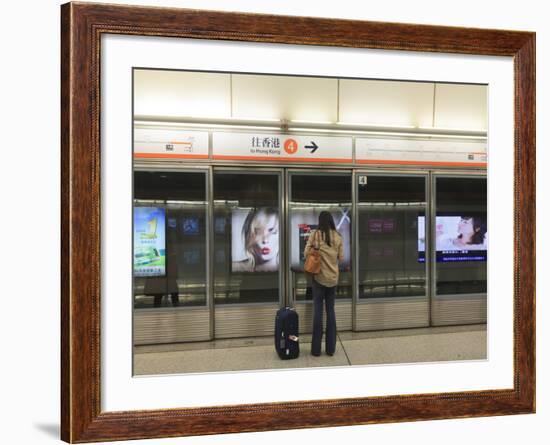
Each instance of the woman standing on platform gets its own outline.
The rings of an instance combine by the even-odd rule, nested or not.
[[[320,256],[320,272],[312,276],[313,306],[314,304],[313,329],[311,351],[312,356],[320,356],[321,352],[323,305],[324,301],[327,314],[327,323],[325,335],[325,350],[328,355],[334,355],[336,343],[335,293],[339,275],[338,262],[343,260],[344,256],[342,237],[336,230],[332,215],[326,211],[322,211],[319,216],[318,229],[312,232],[309,238],[304,251],[304,257],[307,257],[312,249],[318,249]]]

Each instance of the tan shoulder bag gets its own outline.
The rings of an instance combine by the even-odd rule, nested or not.
[[[304,268],[305,272],[309,273],[314,275],[319,273],[321,268],[321,261],[319,249],[320,249],[319,236],[319,232],[318,229],[314,235],[314,240],[318,241],[316,242],[305,260]]]

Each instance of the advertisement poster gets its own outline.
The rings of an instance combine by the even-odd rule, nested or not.
[[[232,254],[232,272],[273,272],[278,271],[279,265],[279,214],[278,209],[270,207],[260,207],[258,208],[238,208],[233,210],[231,224]]]
[[[487,261],[487,228],[486,215],[465,215],[459,216],[454,215],[450,216],[436,216],[436,258],[437,262]],[[425,218],[422,216],[418,216],[418,242],[419,262],[425,262]]]
[[[165,209],[157,207],[134,207],[134,275],[137,277],[151,277],[164,276],[166,272],[165,268],[166,258],[165,227]]]
[[[350,267],[351,261],[351,254],[350,250],[351,242],[351,213],[349,207],[329,208],[326,209],[311,207],[309,208],[292,209],[291,214],[291,267],[294,272],[302,272],[304,265],[304,250],[311,231],[317,229],[319,215],[322,210],[326,210],[330,212],[334,220],[336,229],[342,237],[344,253],[344,259],[339,264],[340,270],[346,270]]]

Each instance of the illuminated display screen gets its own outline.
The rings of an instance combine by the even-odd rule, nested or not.
[[[134,207],[134,275],[140,277],[164,276],[166,272],[165,212],[164,208],[154,207]]]
[[[461,216],[454,215],[450,216],[437,216],[435,232],[436,234],[436,262],[487,261],[487,225],[485,216],[459,215]],[[418,220],[418,262],[425,262],[425,218],[419,215]]]

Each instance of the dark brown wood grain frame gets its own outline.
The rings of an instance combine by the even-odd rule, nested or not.
[[[535,412],[535,34],[528,32],[447,27],[329,19],[83,3],[69,3],[61,6],[61,204],[61,333],[61,438],[70,443],[272,430],[528,413]],[[506,56],[513,56],[515,73],[514,251],[514,389],[290,402],[124,412],[102,412],[100,401],[100,304],[100,180],[101,153],[100,148],[100,39],[103,34],[120,34],[346,47]]]

